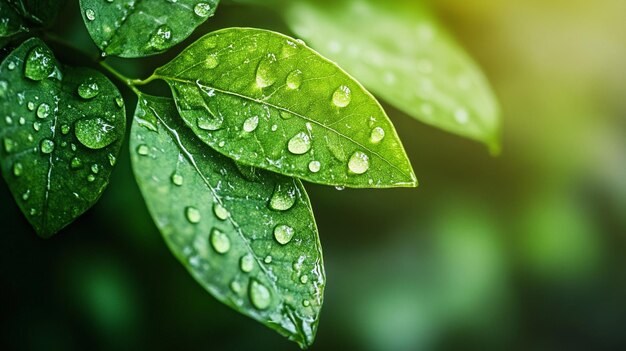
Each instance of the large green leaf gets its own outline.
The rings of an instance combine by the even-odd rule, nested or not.
[[[48,48],[41,40],[34,38],[25,42],[8,56],[0,66],[0,138],[0,163],[3,175],[18,205],[40,236],[49,237],[71,222],[95,203],[106,186],[121,145],[125,130],[125,111],[123,101],[116,87],[101,74],[92,70],[83,68],[61,67]]]
[[[292,30],[322,54],[336,61],[376,94],[403,111],[423,122],[485,143],[496,152],[499,148],[500,118],[498,105],[491,89],[479,68],[436,21],[422,2],[409,3],[396,1],[382,2],[370,0],[353,0],[317,1],[288,1],[277,7]]]
[[[315,223],[307,194],[298,180],[263,171],[251,172],[250,168],[238,168],[233,161],[212,150],[198,140],[180,119],[173,100],[142,95],[139,100],[132,127],[130,144],[132,164],[138,184],[154,220],[171,250],[200,284],[219,300],[234,309],[259,321],[305,347],[312,343],[316,332],[325,282],[321,248]]]
[[[322,184],[355,187],[376,187],[415,186],[417,182],[409,161],[393,126],[378,102],[356,81],[338,67],[298,41],[274,32],[257,29],[231,28],[206,35],[188,47],[176,58],[156,71],[153,77],[165,80],[171,87],[179,112],[188,125],[203,141],[218,151],[242,163]]]
[[[219,0],[179,0],[175,1],[155,0],[80,0],[83,19],[92,38],[105,55],[112,55],[124,57],[144,57],[162,52],[187,38],[193,31],[197,27],[214,14]]]

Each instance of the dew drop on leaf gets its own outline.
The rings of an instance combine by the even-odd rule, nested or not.
[[[4,141],[3,141],[5,152],[10,153],[12,153],[16,146],[16,144],[12,139],[8,138],[4,138]]]
[[[90,182],[96,181],[94,180],[96,179],[94,175],[90,174],[87,177],[87,181]]]
[[[211,11],[211,7],[209,3],[200,2],[194,6],[194,13],[198,16],[202,17],[206,17],[210,15]]]
[[[115,132],[115,127],[102,118],[97,117],[95,118],[85,118],[76,122],[74,128],[75,135],[80,142],[89,149],[100,149],[105,147],[117,140],[117,135]]]
[[[93,164],[91,167],[91,169],[92,173],[96,174],[99,173],[99,165],[97,164]]]
[[[303,275],[300,277],[300,281],[302,284],[306,284],[308,281],[308,277],[307,275]]]
[[[321,163],[318,161],[311,161],[308,165],[309,170],[314,173],[320,172],[319,171],[321,167]]]
[[[284,245],[288,244],[290,242],[294,235],[294,230],[292,227],[285,225],[279,225],[275,227],[274,232],[274,237],[279,244]]]
[[[197,125],[199,129],[205,130],[212,131],[220,129],[222,125],[224,120],[223,117],[209,116],[205,116],[201,117],[198,117],[197,121]]]
[[[53,152],[55,147],[55,143],[52,140],[48,139],[43,139],[40,144],[40,146],[41,152],[45,154],[49,154]]]
[[[109,163],[112,167],[113,166],[116,164],[116,158],[113,154],[109,153],[108,155]]]
[[[218,66],[219,62],[219,61],[216,55],[208,55],[206,59],[205,58],[205,63],[207,68],[212,69]]]
[[[243,125],[243,129],[244,131],[249,133],[254,131],[257,127],[259,122],[259,120],[258,116],[254,116],[245,120]]]
[[[147,156],[149,153],[149,147],[146,145],[142,144],[137,147],[137,153],[142,156]]]
[[[50,114],[51,109],[49,105],[45,103],[41,103],[37,109],[36,113],[39,118],[43,119],[47,118]]]
[[[61,132],[63,135],[67,135],[69,133],[70,129],[71,129],[69,125],[65,124],[64,123],[61,127]]]
[[[44,79],[51,75],[55,68],[54,58],[49,50],[41,46],[37,46],[30,51],[26,59],[24,67],[24,75],[31,80],[39,81]]]
[[[307,153],[310,150],[311,146],[310,136],[304,132],[300,132],[290,139],[288,143],[288,150],[292,153],[298,155]]]
[[[13,165],[13,172],[14,176],[18,177],[22,175],[23,171],[23,165],[19,162],[15,162]]]
[[[115,101],[118,107],[122,108],[124,104],[124,100],[120,97],[117,97],[116,96]]]
[[[298,89],[301,85],[302,81],[302,72],[299,70],[294,70],[287,76],[286,81],[287,87],[292,90]]]
[[[172,38],[172,32],[170,27],[166,25],[160,25],[154,33],[150,39],[149,46],[158,50],[162,50],[168,47],[168,45]]]
[[[469,116],[468,111],[462,108],[458,108],[454,113],[455,120],[460,124],[466,124],[469,120]]]
[[[190,223],[195,224],[199,223],[201,219],[201,215],[199,210],[194,207],[190,206],[185,208],[185,215],[187,219]]]
[[[294,115],[290,113],[285,111],[280,111],[280,117],[285,120],[291,119],[293,116]]]
[[[77,89],[79,96],[84,99],[91,99],[97,96],[99,92],[99,87],[98,85],[93,78],[90,78],[81,83]]]
[[[285,184],[276,184],[275,188],[269,203],[269,207],[274,210],[281,211],[285,211],[290,209],[295,204],[296,198],[296,189],[292,186]]]
[[[70,167],[73,169],[77,169],[82,167],[82,161],[77,157],[73,157],[70,162]]]
[[[182,186],[184,181],[184,177],[176,172],[174,172],[171,177],[171,180],[174,185],[178,186]]]
[[[271,255],[267,255],[264,259],[264,261],[266,264],[270,264],[271,263],[273,259]]]
[[[8,90],[8,82],[4,80],[0,80],[0,97],[5,97]]]
[[[216,217],[221,220],[226,220],[229,216],[230,215],[229,211],[220,204],[216,202],[215,202],[213,206],[213,210]]]
[[[304,307],[309,307],[310,305],[310,301],[305,299],[302,303]]]
[[[231,244],[229,237],[223,232],[215,228],[211,232],[210,237],[210,241],[211,245],[216,252],[220,254],[226,254],[230,249]]]
[[[349,105],[351,101],[351,91],[347,86],[343,85],[342,84],[333,94],[332,99],[332,103],[336,106],[341,108],[345,107]]]
[[[376,144],[383,140],[385,133],[384,129],[380,127],[374,127],[376,128],[372,129],[370,136],[370,142],[374,144]]]
[[[35,106],[35,104],[31,101],[30,100],[27,104],[27,108],[31,111],[33,111]]]
[[[249,295],[252,305],[259,310],[263,310],[268,308],[271,302],[271,295],[269,290],[266,286],[254,279],[252,279],[249,286]]]
[[[252,255],[248,254],[245,255],[240,258],[240,268],[243,272],[248,273],[252,271],[254,267],[254,259]]]
[[[348,162],[348,168],[351,173],[356,174],[362,174],[366,172],[369,168],[369,159],[368,155],[360,151],[356,151],[350,158]]]
[[[95,11],[91,9],[87,9],[85,12],[85,15],[88,20],[91,21],[95,20],[96,16]]]
[[[277,78],[273,65],[277,58],[272,54],[268,54],[267,57],[262,59],[259,63],[256,73],[256,83],[258,87],[263,88],[268,87],[272,85],[276,82]]]
[[[35,131],[39,131],[41,127],[41,123],[39,122],[34,122],[33,124],[33,128]]]

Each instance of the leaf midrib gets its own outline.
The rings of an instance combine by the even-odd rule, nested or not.
[[[266,101],[261,100],[238,93],[206,85],[207,88],[211,89],[224,94],[233,96],[257,103],[282,111],[292,114],[304,120],[315,124],[329,131],[333,132],[339,136],[351,142],[369,152],[385,162],[390,166],[395,169],[406,178],[411,179],[411,182],[407,182],[406,184],[411,184],[415,183],[412,176],[404,171],[381,155],[346,135],[338,131],[315,120],[305,116],[297,112],[292,111],[286,108],[275,105]],[[174,81],[191,85],[196,83],[185,79],[154,74],[154,78]]]

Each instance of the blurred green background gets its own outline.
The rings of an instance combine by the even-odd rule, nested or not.
[[[317,340],[311,350],[349,349],[362,350],[485,350],[626,349],[626,102],[626,2],[622,0],[481,0],[429,2],[443,23],[484,69],[501,103],[503,114],[503,154],[492,158],[483,146],[424,125],[384,104],[403,141],[421,184],[417,189],[373,190],[337,190],[308,184],[324,249],[328,282]],[[4,182],[0,186],[0,290],[0,350],[114,350],[137,349],[296,350],[297,345],[217,302],[200,287],[168,251],[147,212],[132,176],[128,156],[125,151],[99,204],[51,240],[39,240],[17,208]],[[255,26],[291,34],[276,14],[253,6],[222,4],[215,17],[175,51],[207,31],[228,26]],[[82,24],[77,2],[71,1],[54,31],[65,39],[96,53]],[[114,65],[130,76],[143,77],[170,57],[163,55],[152,59],[113,61]],[[65,63],[80,62],[72,52],[56,52]],[[128,95],[128,114],[134,109],[133,98]],[[155,92],[164,91],[162,86],[148,87]]]

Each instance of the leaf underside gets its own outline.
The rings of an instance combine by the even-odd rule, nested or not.
[[[152,0],[118,0],[114,1],[94,0],[80,0],[81,9],[84,22],[92,38],[103,54],[124,57],[143,57],[163,52],[187,38],[193,31],[197,27],[213,15],[219,0],[182,0],[174,1]]]
[[[140,95],[131,131],[130,146],[132,163],[135,176],[153,219],[171,250],[195,279],[217,299],[238,311],[259,321],[305,347],[312,343],[316,332],[325,282],[321,248],[310,204],[304,188],[298,180],[247,167],[238,168],[233,161],[212,150],[198,140],[180,119],[172,99]]]
[[[381,187],[416,186],[416,179],[407,156],[392,124],[379,104],[361,85],[338,67],[298,41],[277,33],[258,29],[230,28],[208,34],[189,46],[175,59],[155,71],[154,77],[165,80],[171,87],[179,112],[187,124],[200,139],[219,152],[242,163],[320,184],[361,188],[368,187]]]
[[[38,39],[34,38],[26,41],[6,58],[0,66],[0,139],[0,163],[3,175],[18,205],[40,236],[49,237],[71,222],[95,203],[108,183],[108,179],[123,141],[125,129],[125,110],[119,91],[108,79],[98,72],[88,69],[61,66],[44,43]],[[89,99],[79,96],[79,90]]]
[[[324,55],[336,61],[376,94],[391,104],[420,121],[453,133],[485,143],[495,152],[499,149],[500,113],[496,98],[480,69],[436,21],[424,4],[392,3],[383,3],[371,0],[341,0],[330,2],[306,1],[287,2],[283,9],[284,19],[293,31]]]

